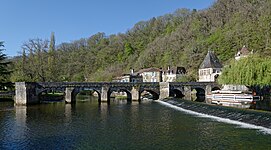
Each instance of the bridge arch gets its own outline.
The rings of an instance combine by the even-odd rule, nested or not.
[[[63,88],[42,88],[37,90],[36,89],[36,93],[39,103],[43,101],[60,101],[64,100],[65,93]],[[55,94],[56,93],[58,94]]]
[[[85,91],[93,91],[97,93],[98,99],[98,103],[101,103],[101,92],[100,90],[95,88],[80,87],[78,88],[72,88],[69,90],[66,89],[64,93],[64,94],[66,97],[66,99],[68,95],[70,95],[71,101],[72,103],[76,102],[76,97],[80,92]]]
[[[139,94],[140,94],[140,98],[141,100],[145,98],[154,100],[158,100],[159,98],[159,94],[153,90],[149,89],[143,89],[145,90],[141,90]]]
[[[216,87],[212,87],[211,91],[220,90],[221,90],[221,88],[214,86]]]
[[[192,91],[192,95],[196,96],[194,97],[195,99],[193,100],[200,102],[204,102],[205,100],[205,98],[206,94],[205,96],[206,90],[204,87],[195,87],[191,89]],[[194,91],[197,93],[193,93],[193,89]]]
[[[112,88],[108,90],[108,102],[110,102],[110,98],[115,97],[116,99],[116,96],[122,96],[126,97],[127,101],[127,102],[131,102],[132,100],[132,95],[130,90],[124,88],[120,88],[116,89],[117,88]],[[125,94],[122,93],[124,92]],[[114,94],[116,95],[111,95]]]
[[[171,90],[170,91],[169,97],[170,95],[170,97],[179,98],[183,98],[185,96],[182,91],[183,90],[177,89],[173,89]]]
[[[74,91],[77,91],[73,94],[75,94],[75,97],[82,93],[86,91],[88,91],[92,93],[92,96],[97,96],[98,100],[98,103],[101,103],[101,92],[99,90],[91,88],[80,88]]]

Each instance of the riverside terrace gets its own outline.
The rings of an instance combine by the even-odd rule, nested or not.
[[[169,97],[176,97],[180,98],[191,99],[191,92],[195,89],[199,93],[205,95],[209,93],[214,89],[218,89],[221,87],[217,83],[211,82],[140,82],[136,83],[128,82],[16,82],[15,85],[16,90],[15,93],[15,105],[26,105],[31,104],[40,103],[40,97],[42,93],[47,92],[53,91],[62,92],[65,94],[65,103],[72,103],[76,101],[76,96],[80,91],[85,90],[92,90],[98,92],[98,98],[99,102],[109,102],[110,96],[112,92],[127,92],[127,101],[139,101],[141,93],[145,91],[150,92],[153,96],[154,100],[161,99]]]

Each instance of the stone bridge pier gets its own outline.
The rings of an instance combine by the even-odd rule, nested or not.
[[[95,89],[96,92],[98,92],[99,97],[99,102],[109,102],[110,100],[110,95],[113,91],[117,91],[122,90],[125,88],[123,87],[111,87],[110,85],[106,84],[104,85],[102,85],[101,88]],[[74,103],[76,100],[76,95],[83,89],[71,87],[66,87],[65,92],[65,102],[68,103]],[[131,95],[130,97],[128,96],[128,100],[137,101],[141,100],[140,99],[140,94],[139,89],[135,86],[131,87],[126,87],[128,88],[124,91],[127,92],[127,95]],[[129,90],[130,89],[132,90]]]
[[[105,85],[106,86],[102,86],[101,93],[101,102],[106,102],[110,101],[110,97],[109,93],[110,95],[109,90],[109,86]]]
[[[139,101],[140,99],[140,93],[138,88],[136,87],[132,87],[131,93],[132,97],[132,101]]]
[[[21,105],[34,104],[39,103],[39,101],[38,94],[36,89],[38,88],[36,83],[17,82],[15,84],[16,91],[15,92],[15,104],[17,105]]]
[[[65,102],[68,103],[74,103],[76,100],[76,94],[74,94],[75,90],[75,88],[71,87],[66,87],[65,92]]]
[[[184,86],[183,91],[184,89],[183,93],[184,91],[183,95],[184,93],[184,99],[189,100],[193,99],[192,98],[191,93],[192,90],[190,86]]]
[[[211,85],[207,85],[205,89],[205,95],[211,94],[212,90],[212,86]]]
[[[170,96],[170,94],[169,83],[167,82],[161,82],[159,83],[160,89],[160,94],[159,99],[164,99]]]

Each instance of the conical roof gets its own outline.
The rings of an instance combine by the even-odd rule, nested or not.
[[[219,61],[219,60],[216,56],[212,51],[208,51],[208,52],[204,60],[200,66],[200,69],[211,68],[222,68],[222,66],[220,62]]]
[[[246,46],[244,45],[240,51],[239,50],[240,54],[240,55],[244,56],[242,55],[248,55],[250,53]]]

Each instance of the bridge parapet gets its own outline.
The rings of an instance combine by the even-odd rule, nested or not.
[[[209,85],[213,86],[217,86],[219,85],[215,82],[170,82],[169,84],[172,86],[202,86],[205,85],[203,86]]]

